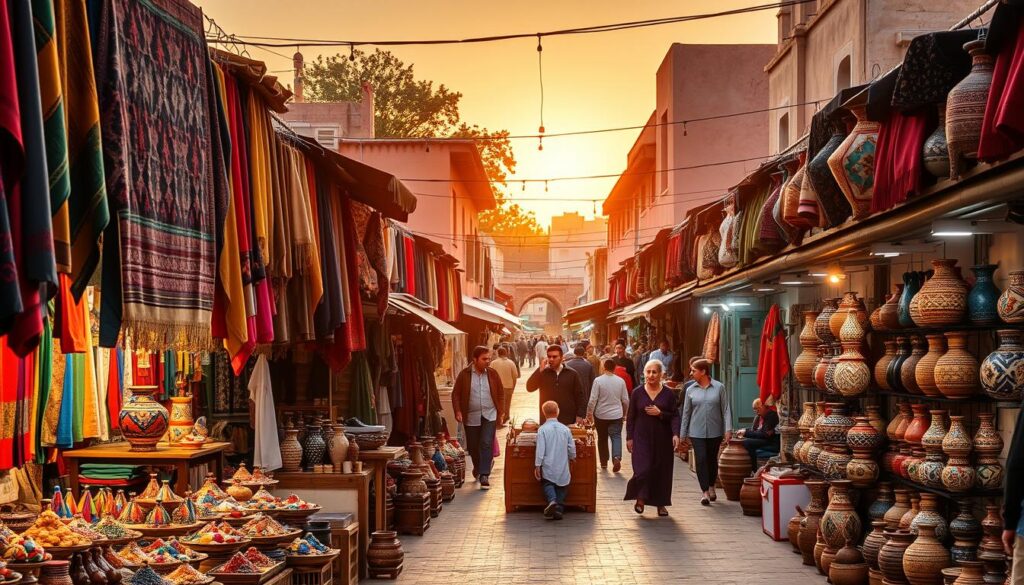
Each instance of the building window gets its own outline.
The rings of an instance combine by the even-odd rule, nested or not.
[[[660,179],[659,183],[661,192],[665,192],[668,188],[668,173],[666,171],[669,167],[669,143],[668,120],[667,111],[661,115],[659,128],[660,142],[659,146],[661,150],[660,155],[660,162],[658,175]]]
[[[315,137],[317,142],[322,146],[333,150],[337,148],[336,130],[333,128],[319,128],[315,130]]]
[[[840,62],[837,69],[836,78],[836,92],[846,89],[851,87],[851,58],[848,54]]]
[[[779,119],[778,124],[778,151],[781,152],[785,150],[789,145],[789,118],[788,113],[784,113]]]

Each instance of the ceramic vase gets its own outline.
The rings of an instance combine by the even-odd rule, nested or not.
[[[798,428],[802,431],[809,431],[813,425],[816,417],[815,412],[815,404],[812,402],[803,402],[803,411],[797,423]]]
[[[371,533],[371,541],[366,553],[367,571],[371,579],[386,578],[396,579],[403,568],[404,552],[396,532],[379,530]]]
[[[897,413],[889,422],[886,428],[886,435],[890,443],[895,443],[899,440],[898,438],[897,431],[901,423],[904,421],[905,413],[910,413],[909,403],[903,402],[897,402],[896,405],[897,409]]]
[[[828,546],[837,550],[843,546],[848,539],[859,543],[862,526],[861,521],[850,499],[849,489],[852,483],[848,480],[834,480],[831,484],[831,498],[827,508],[822,517],[820,526],[822,531],[823,538]]]
[[[908,532],[913,520],[919,512],[920,495],[916,492],[910,492],[910,508],[899,521],[899,528]]]
[[[984,563],[980,561],[962,561],[959,566],[961,572],[953,584],[958,585],[985,585],[984,574],[985,574]]]
[[[917,363],[915,367],[914,375],[917,386],[923,394],[935,397],[942,396],[936,385],[934,374],[935,366],[938,361],[945,353],[947,349],[946,344],[946,339],[944,334],[928,334],[926,338],[928,346],[928,351]]]
[[[851,541],[838,551],[829,567],[829,581],[834,585],[863,585],[867,583],[869,569],[861,553]]]
[[[854,425],[854,420],[846,415],[846,405],[843,403],[828,403],[829,412],[825,417],[819,420],[815,428],[815,440],[823,443],[845,445],[847,431],[851,429]]]
[[[871,523],[872,531],[866,536],[862,548],[862,553],[865,561],[871,569],[878,569],[878,555],[882,546],[886,543],[886,538],[884,534],[885,522],[881,520],[876,520]]]
[[[823,221],[821,225],[826,229],[843,223],[851,215],[851,209],[849,203],[843,195],[828,164],[828,159],[838,148],[845,137],[844,128],[838,123],[834,123],[832,137],[822,147],[808,163],[806,172],[807,178],[817,197]]]
[[[1000,514],[1001,506],[991,503],[985,504],[986,515],[981,519],[982,536],[982,540],[979,546],[979,554],[999,555],[1004,553],[1001,542],[1002,524],[1002,519]]]
[[[840,357],[843,353],[841,343],[834,343],[832,346],[831,356],[825,374],[825,388],[828,393],[835,395],[841,394],[836,384],[835,373],[840,361]]]
[[[900,521],[903,515],[911,509],[908,489],[900,488],[896,488],[894,491],[895,502],[891,508],[885,513],[883,519],[886,524],[886,528],[890,530],[894,530],[898,529]]]
[[[306,433],[303,444],[304,463],[304,467],[307,471],[312,469],[314,466],[322,464],[326,448],[326,445],[324,441],[321,426],[317,424],[311,424],[306,426]]]
[[[963,47],[970,55],[972,59],[971,72],[951,89],[947,97],[946,122],[946,134],[951,168],[950,177],[957,180],[969,161],[976,160],[981,133],[982,122],[992,80],[993,58],[985,50],[985,38],[967,42]]]
[[[875,451],[883,445],[883,437],[874,426],[870,424],[868,417],[863,416],[854,417],[854,425],[846,432],[846,443],[849,448],[855,450],[861,450],[871,452]]]
[[[804,516],[801,521],[798,541],[803,559],[803,564],[811,566],[815,564],[813,555],[821,517],[825,509],[825,494],[827,486],[824,482],[812,480],[804,483],[810,492],[810,500],[804,511]]]
[[[898,336],[896,339],[897,347],[896,354],[892,360],[888,363],[886,375],[889,388],[896,391],[904,391],[902,384],[901,374],[902,364],[910,357],[912,350],[909,336]]]
[[[895,585],[907,583],[903,567],[903,560],[905,552],[914,539],[913,535],[907,530],[886,531],[888,539],[879,551],[878,560],[879,567],[888,583]]]
[[[924,338],[919,335],[911,335],[910,340],[912,349],[910,354],[903,362],[900,369],[900,383],[905,391],[916,394],[924,394],[916,382],[916,369],[917,365],[927,352],[927,346]]]
[[[944,100],[938,107],[938,124],[935,130],[925,141],[922,148],[922,154],[925,170],[933,176],[939,179],[948,179],[950,175],[950,167],[948,147],[946,138],[945,127],[946,104]]]
[[[913,412],[910,402],[898,403],[898,407],[900,411],[900,419],[895,431],[896,441],[903,442],[905,439],[906,430],[913,418]]]
[[[876,498],[871,504],[868,509],[868,515],[871,520],[876,521],[883,520],[885,513],[893,506],[895,502],[890,482],[880,482],[878,485]]]
[[[883,299],[883,303],[879,304],[871,313],[869,319],[872,331],[880,332],[887,331],[881,321],[881,312],[882,306],[887,298]]]
[[[958,564],[964,560],[975,560],[978,546],[982,536],[982,529],[980,521],[974,516],[971,510],[971,503],[967,500],[957,500],[959,514],[949,523],[949,530],[954,540],[951,550],[952,560]]]
[[[885,437],[887,421],[881,417],[879,405],[866,405],[864,408],[869,423],[877,432],[882,444],[885,442]]]
[[[921,439],[930,426],[930,423],[927,406],[920,404],[912,404],[911,408],[913,412],[913,417],[904,434],[903,440],[913,445],[921,445]]]
[[[932,263],[934,274],[921,288],[917,295],[917,315],[914,320],[921,327],[942,327],[956,325],[963,321],[967,312],[967,291],[963,289],[962,283],[954,270],[956,263],[955,259],[934,259]]]
[[[936,363],[934,373],[936,385],[943,396],[952,399],[965,399],[970,397],[979,383],[979,365],[977,359],[966,350],[967,334],[963,332],[946,332],[948,350]]]
[[[861,396],[867,391],[872,377],[871,370],[859,350],[860,343],[843,342],[844,352],[837,358],[838,362],[833,373],[833,384],[837,391],[845,398],[855,398]]]
[[[761,482],[760,478],[752,477],[748,477],[743,479],[742,485],[740,491],[739,499],[743,515],[750,516],[762,516],[762,500],[760,490],[761,486]]]
[[[976,415],[979,421],[979,425],[972,441],[972,448],[980,455],[984,455],[997,457],[1001,454],[1004,444],[1002,437],[995,429],[993,423],[995,414],[988,412],[978,412]]]
[[[948,431],[943,439],[942,446],[943,451],[947,456],[954,457],[967,457],[972,449],[973,445],[972,439],[963,424],[964,417],[960,415],[949,415],[950,423]]]
[[[978,455],[975,467],[975,487],[982,490],[997,490],[1003,488],[1004,468],[995,455]]]
[[[882,325],[885,330],[896,330],[902,327],[899,320],[899,305],[905,285],[901,283],[894,285],[895,290],[888,298],[881,308],[879,316]]]
[[[335,469],[341,469],[347,457],[350,443],[346,435],[346,430],[343,425],[337,424],[333,427],[334,433],[329,445],[329,453],[331,462]]]
[[[925,459],[918,467],[918,483],[937,489],[943,489],[941,475],[945,465],[945,459],[941,451],[929,451],[925,457]]]
[[[997,304],[997,311],[1000,318],[1007,323],[1014,324],[1024,323],[1024,270],[1018,270],[1009,272],[1009,282],[1006,288],[999,297]]]
[[[719,476],[728,501],[739,501],[739,493],[744,480],[751,472],[751,464],[749,455],[743,445],[743,440],[734,438],[729,441],[727,446],[719,458]]]
[[[919,511],[911,523],[910,528],[911,532],[915,534],[919,534],[919,528],[921,524],[930,524],[934,526],[933,535],[940,543],[945,543],[949,537],[949,532],[948,523],[939,511],[938,495],[924,492],[920,494]]]
[[[171,406],[169,421],[168,439],[171,444],[178,444],[183,437],[191,432],[194,423],[191,406],[192,400],[191,396],[174,396],[170,398]]]
[[[942,482],[945,488],[951,492],[958,493],[963,493],[971,490],[974,486],[976,478],[976,474],[967,457],[955,456],[950,456],[942,473]]]
[[[934,409],[930,411],[931,420],[930,425],[926,431],[921,437],[920,442],[923,448],[930,452],[942,452],[942,442],[946,434],[945,410]]]
[[[169,429],[169,413],[160,403],[153,399],[153,395],[160,389],[156,386],[132,386],[131,395],[124,403],[118,417],[118,422],[123,436],[131,445],[130,450],[134,452],[148,452],[155,451],[157,443]]]
[[[864,106],[852,106],[849,111],[856,117],[856,123],[848,135],[828,159],[828,164],[839,187],[850,206],[855,219],[861,219],[869,214],[873,188],[875,153],[880,123],[868,120]]]
[[[302,447],[297,438],[298,434],[298,430],[291,427],[286,427],[285,432],[285,437],[280,446],[282,459],[282,469],[286,472],[292,472],[299,471],[301,467],[303,451]]]
[[[815,321],[815,332],[821,343],[830,344],[836,340],[830,327],[830,321],[831,317],[837,310],[841,299],[837,298],[828,298],[823,300],[823,306]]]
[[[829,318],[829,326],[834,338],[838,341],[843,341],[841,331],[846,322],[848,313],[853,310],[860,327],[860,332],[857,341],[862,341],[865,333],[870,327],[869,318],[863,300],[859,298],[855,291],[848,291],[843,295],[835,312]]]
[[[918,531],[916,539],[905,550],[903,558],[903,570],[910,585],[942,585],[943,581],[941,571],[951,565],[951,559],[949,553],[941,543],[941,539],[937,537],[935,524],[925,522],[918,525]]]
[[[854,449],[852,457],[846,466],[846,471],[845,478],[849,480],[854,487],[861,488],[869,488],[876,482],[880,474],[880,470],[877,462],[872,459],[872,452],[868,450]]]
[[[982,362],[979,375],[981,384],[987,394],[995,400],[1013,402],[1020,402],[1024,388],[1024,345],[1021,331],[1008,329],[1003,329],[996,332],[999,338],[999,347],[987,356]]]
[[[887,338],[884,342],[885,352],[875,364],[873,374],[874,380],[877,386],[884,390],[892,390],[888,383],[887,371],[890,364],[897,354],[897,341]]]
[[[815,320],[819,314],[813,310],[803,312],[804,326],[798,339],[803,350],[794,362],[793,369],[794,374],[801,386],[810,388],[814,385],[814,369],[818,360],[816,351],[819,340],[814,330]]]
[[[999,266],[990,264],[972,266],[972,270],[975,276],[975,284],[970,290],[967,297],[967,315],[970,322],[977,325],[994,325],[999,322],[998,301],[1001,293],[994,283],[994,274]]]
[[[917,293],[923,283],[920,273],[911,271],[903,274],[904,285],[898,305],[898,319],[900,327],[906,328],[915,327],[916,325],[910,315],[910,302]]]
[[[828,480],[843,480],[847,479],[847,469],[852,458],[849,452],[844,446],[836,445],[830,445],[825,448],[829,454],[826,460],[826,464],[823,473]]]

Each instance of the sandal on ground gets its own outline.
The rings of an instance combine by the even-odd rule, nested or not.
[[[713,502],[717,501],[717,495],[713,487],[709,492],[709,498],[711,502]]]
[[[634,505],[634,511],[638,514],[643,514],[645,508],[644,504],[640,503],[638,503]]]
[[[709,496],[705,493],[703,494],[702,494],[700,502],[702,506],[710,506],[710,501]]]
[[[666,517],[669,516],[668,510],[663,506],[659,506],[658,509],[658,516],[662,517]]]

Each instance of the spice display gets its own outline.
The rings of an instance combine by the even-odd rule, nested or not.
[[[166,551],[181,560],[187,561],[202,558],[202,555],[196,553],[173,537],[164,539],[158,538],[150,543],[140,543],[144,552],[150,554],[162,550]]]
[[[73,520],[66,525],[74,532],[94,542],[106,539],[104,535],[96,530],[91,523],[85,520],[80,516],[76,516]]]
[[[262,570],[272,567],[277,563],[262,553],[256,547],[249,547],[244,554],[245,558],[256,567]]]
[[[203,527],[198,531],[183,538],[181,541],[187,545],[189,543],[212,544],[236,543],[245,540],[245,535],[229,526],[225,523],[218,524],[214,522],[210,522]]]
[[[150,567],[147,564],[140,569],[127,581],[128,585],[166,585],[161,577]]]
[[[259,513],[256,517],[249,521],[241,527],[241,531],[251,537],[279,536],[289,531],[273,518]]]
[[[245,573],[252,574],[262,572],[254,565],[241,553],[235,553],[228,561],[213,571],[215,573]]]
[[[51,555],[45,551],[45,548],[39,544],[31,537],[20,536],[16,536],[10,540],[2,552],[2,558],[7,562],[30,563],[36,563],[45,561],[50,559]]]
[[[74,532],[66,526],[52,510],[44,510],[29,529],[22,534],[31,538],[45,547],[71,547],[92,544],[90,539]]]
[[[323,554],[327,554],[331,552],[330,548],[322,544],[316,537],[308,532],[304,537],[294,539],[288,546],[286,550],[288,555],[307,556],[318,555]]]
[[[134,531],[129,530],[125,525],[108,514],[99,522],[93,528],[109,540],[118,540],[120,539],[139,536],[140,534]]]
[[[204,585],[213,581],[213,578],[205,575],[190,565],[185,563],[164,577],[175,585]]]
[[[148,562],[152,562],[152,558],[140,547],[137,541],[132,541],[117,551],[116,554],[123,562],[129,565],[142,565]]]

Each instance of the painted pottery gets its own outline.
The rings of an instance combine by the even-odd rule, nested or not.
[[[898,319],[900,327],[906,328],[915,327],[916,325],[910,315],[910,302],[917,293],[923,283],[920,273],[911,271],[903,274],[904,287],[901,294],[898,305]]]
[[[863,557],[870,568],[878,569],[878,555],[882,546],[886,543],[886,538],[884,534],[885,522],[881,520],[876,520],[871,523],[872,531],[866,536],[862,548]]]
[[[285,427],[285,439],[281,442],[280,447],[282,459],[282,469],[286,472],[294,472],[301,470],[302,456],[302,447],[297,438],[298,430],[290,427]]]
[[[728,500],[733,501],[738,501],[740,496],[740,490],[743,484],[743,480],[751,473],[751,464],[749,455],[744,446],[742,439],[729,439],[728,445],[719,458],[719,476]]]
[[[340,469],[347,457],[350,443],[346,435],[346,429],[342,424],[337,424],[333,426],[334,434],[329,444],[329,453],[332,464],[336,469]]]
[[[875,157],[876,146],[880,124],[867,118],[864,106],[853,106],[848,109],[856,118],[856,123],[848,135],[828,159],[828,164],[839,187],[851,207],[854,218],[859,219],[869,215],[873,188]]]
[[[134,452],[146,452],[155,451],[157,442],[161,439],[169,427],[169,413],[160,403],[153,399],[153,395],[160,389],[156,386],[131,386],[131,395],[123,404],[118,417],[118,422],[123,436],[131,445],[130,450]]]
[[[1024,323],[1024,270],[1018,270],[1009,272],[1009,282],[1007,288],[1000,294],[997,304],[997,311],[1000,318],[1007,323],[1014,324]]]
[[[185,396],[174,396],[170,397],[171,407],[169,418],[168,441],[172,444],[178,444],[183,437],[191,432],[194,424],[191,406],[192,402],[192,397],[187,395]]]
[[[851,214],[850,204],[843,195],[828,164],[828,159],[838,148],[846,136],[841,122],[833,122],[833,135],[807,164],[806,176],[817,197],[822,217],[822,227],[829,228],[843,223]]]
[[[872,521],[883,520],[885,513],[893,506],[895,501],[893,496],[891,483],[887,482],[880,482],[878,485],[876,498],[871,504],[868,509],[868,516]]]
[[[972,266],[972,270],[976,278],[974,286],[970,290],[967,296],[967,316],[970,322],[977,325],[994,325],[999,323],[998,302],[1001,293],[994,283],[994,274],[999,266],[990,264]]]
[[[944,100],[938,107],[938,124],[935,130],[925,141],[922,148],[922,157],[925,170],[933,176],[939,179],[948,179],[950,175],[950,166],[945,126],[946,104]]]
[[[1002,521],[1000,513],[1000,505],[990,503],[985,505],[986,515],[981,521],[982,535],[982,539],[979,549],[979,554],[986,554],[999,555],[1004,553],[1001,542],[1002,526]]]
[[[829,445],[826,449],[829,455],[826,460],[826,465],[822,470],[827,480],[842,480],[847,479],[847,469],[852,457],[845,446],[837,445]]]
[[[822,516],[820,526],[824,540],[829,547],[838,550],[849,540],[859,542],[862,526],[860,519],[850,500],[849,490],[852,483],[848,480],[834,480],[831,485],[831,499],[826,510]]]
[[[959,566],[961,573],[954,583],[954,585],[984,585],[984,564],[980,561],[962,561]]]
[[[1004,329],[996,331],[1000,342],[998,348],[987,356],[981,364],[979,376],[981,384],[986,393],[995,400],[1015,402],[1020,402],[1024,389],[1024,343],[1022,343],[1022,332],[1018,330]]]
[[[911,408],[913,412],[913,418],[906,428],[903,439],[904,441],[913,445],[920,445],[922,437],[927,431],[930,425],[928,406],[921,404],[912,404]]]
[[[975,467],[975,486],[980,489],[985,490],[997,490],[1003,487],[1004,469],[997,456],[985,454],[987,455],[978,455]]]
[[[829,567],[829,581],[834,585],[863,585],[867,583],[869,568],[860,552],[851,541],[838,551]]]
[[[881,447],[884,441],[883,437],[875,427],[870,424],[868,417],[864,416],[853,417],[855,422],[853,426],[846,432],[846,443],[849,448],[854,450],[858,449],[870,452],[874,451]]]
[[[969,161],[976,160],[981,133],[982,122],[992,80],[993,58],[985,50],[985,38],[967,42],[963,48],[971,55],[972,63],[971,72],[951,89],[947,97],[946,122],[946,135],[950,161],[950,178],[958,179]]]
[[[947,350],[945,334],[928,334],[926,337],[929,351],[918,361],[915,367],[914,375],[917,386],[921,392],[928,396],[941,396],[941,393],[935,383],[934,371],[936,363],[944,355]]]
[[[846,322],[847,315],[851,310],[855,311],[857,321],[860,326],[859,339],[850,338],[846,341],[862,341],[866,331],[870,329],[869,317],[863,299],[860,299],[855,291],[847,291],[843,296],[835,313],[830,316],[829,321],[830,330],[837,341],[843,341],[842,336],[842,328]]]
[[[326,450],[326,444],[323,437],[322,428],[319,424],[309,424],[306,428],[306,435],[303,443],[304,463],[305,470],[311,470],[314,466],[322,464],[324,455]]]
[[[977,359],[966,350],[967,334],[963,332],[946,332],[948,350],[936,363],[934,373],[936,385],[943,396],[952,399],[965,399],[971,396],[975,388],[979,383],[979,365]]]
[[[903,559],[906,550],[914,540],[914,536],[907,530],[886,531],[888,539],[879,551],[878,560],[879,567],[886,581],[892,585],[907,583],[906,577],[903,567]]]
[[[803,564],[811,566],[815,565],[813,554],[818,532],[821,517],[825,509],[825,492],[828,486],[822,481],[811,481],[804,482],[810,493],[810,500],[804,511],[804,516],[801,521],[798,539],[803,560]]]
[[[920,493],[919,511],[910,525],[911,532],[915,534],[919,534],[919,528],[921,524],[930,524],[934,525],[934,536],[941,543],[947,542],[949,535],[948,523],[939,511],[938,495],[925,492]]]
[[[932,263],[934,274],[921,288],[917,295],[917,314],[914,320],[920,327],[942,327],[960,324],[964,319],[967,312],[967,291],[963,289],[962,283],[954,270],[957,261],[953,259],[934,259]]]
[[[970,500],[957,500],[959,513],[949,524],[949,529],[954,541],[951,552],[954,561],[958,563],[964,560],[975,560],[978,546],[982,537],[982,527],[980,522],[973,514]]]
[[[819,313],[815,321],[815,332],[822,343],[830,344],[836,340],[830,327],[830,321],[831,317],[838,309],[840,298],[828,298],[823,300],[823,308]]]
[[[872,376],[871,370],[859,350],[861,343],[843,342],[844,352],[837,358],[838,362],[833,373],[833,385],[840,394],[846,398],[855,398],[865,394],[870,384]],[[849,319],[854,320],[852,313]]]
[[[951,559],[949,553],[941,543],[941,539],[936,535],[936,524],[924,522],[918,525],[917,538],[906,549],[903,556],[903,570],[910,585],[942,585],[942,579],[941,570],[951,565]]]
[[[1004,443],[1000,434],[995,430],[993,422],[995,414],[988,412],[978,412],[976,415],[979,421],[979,425],[972,442],[973,449],[980,455],[999,456],[1003,449]]]
[[[916,367],[919,362],[927,353],[927,345],[924,337],[918,335],[914,335],[910,337],[912,349],[911,353],[904,361],[900,369],[900,383],[905,391],[917,394],[923,393],[916,381]]]
[[[968,458],[959,456],[950,456],[942,473],[942,482],[945,488],[950,491],[956,493],[961,493],[969,491],[974,487],[976,476],[975,469],[971,466]]]
[[[798,428],[802,431],[810,431],[816,417],[815,414],[815,404],[812,402],[803,402],[803,411],[800,418],[798,419],[797,424]]]
[[[852,485],[859,488],[867,488],[872,486],[877,480],[880,474],[879,464],[872,457],[872,451],[868,450],[854,449],[852,457],[847,464],[845,478],[851,481]]]
[[[899,320],[899,305],[905,285],[901,283],[893,285],[895,289],[882,306],[879,314],[879,318],[885,330],[896,330],[901,328],[902,326]]]
[[[896,488],[894,491],[895,502],[884,515],[883,518],[886,523],[886,528],[890,530],[894,530],[898,529],[900,520],[905,513],[911,509],[909,494],[908,490],[903,488]]]
[[[740,503],[743,515],[750,516],[761,516],[762,512],[762,500],[760,491],[761,483],[761,479],[754,477],[743,478],[743,481],[739,496]]]
[[[942,448],[942,442],[946,433],[945,410],[934,409],[930,411],[931,421],[930,425],[922,436],[920,442],[923,448],[931,452],[941,452]]]
[[[828,364],[825,374],[825,390],[831,394],[839,395],[839,391],[836,385],[835,372],[840,362],[839,357],[843,354],[841,344],[837,342],[832,345],[831,357]]]
[[[371,579],[385,578],[396,579],[403,568],[404,552],[396,532],[379,530],[371,533],[371,541],[366,553],[367,570]]]
[[[954,457],[967,457],[973,448],[973,441],[963,424],[964,417],[960,415],[949,415],[950,423],[948,431],[943,439],[942,446],[943,451],[947,456]]]
[[[815,321],[819,312],[811,311],[803,312],[804,326],[798,339],[803,350],[794,362],[793,369],[794,375],[802,387],[810,387],[814,386],[814,369],[817,363],[817,347],[820,342],[814,329]]]
[[[943,485],[940,477],[945,466],[945,459],[941,451],[929,451],[923,462],[919,464],[917,469],[918,477],[916,481],[924,485],[938,489],[942,489]]]
[[[816,440],[820,442],[844,445],[846,444],[846,434],[854,425],[854,420],[846,415],[846,404],[836,402],[834,403],[828,403],[829,411],[827,415],[818,422],[815,428]],[[836,546],[832,548],[840,548]]]

